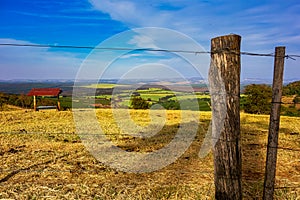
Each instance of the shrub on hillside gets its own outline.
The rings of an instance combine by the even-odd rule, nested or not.
[[[131,106],[129,106],[133,109],[149,109],[150,105],[150,104],[147,100],[143,99],[139,96],[136,96],[132,98],[131,101]]]
[[[259,114],[268,114],[270,113],[271,105],[272,91],[270,86],[262,84],[250,84],[252,85],[247,85],[244,90],[245,96],[246,94],[243,104],[244,110],[246,113]]]
[[[287,106],[289,107],[282,106],[281,109],[281,114],[287,116],[300,117],[300,109],[298,109],[294,106]]]
[[[300,97],[300,81],[296,81],[296,82],[289,83],[289,84],[283,87],[283,94],[286,95],[299,95]]]

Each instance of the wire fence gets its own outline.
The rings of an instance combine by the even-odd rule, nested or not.
[[[275,53],[258,53],[242,51],[243,52],[236,52],[227,50],[217,51],[198,51],[188,50],[164,49],[142,48],[133,48],[111,47],[98,47],[86,46],[64,45],[47,45],[39,44],[41,45],[31,44],[20,44],[6,43],[2,43],[0,46],[23,47],[45,48],[78,49],[100,50],[115,51],[141,51],[160,52],[177,53],[202,54],[208,54],[229,53],[248,56],[274,57],[275,57]],[[0,172],[10,173],[1,179],[0,178],[0,183],[4,182],[16,174],[20,172],[34,172],[32,171],[40,172],[40,170],[32,169],[39,165],[44,165],[53,162],[53,160],[60,159],[68,156],[71,154],[67,153],[56,157],[54,159],[50,159],[44,162],[34,164],[27,167],[16,169],[12,169],[6,170],[0,169]],[[19,130],[21,131],[9,132],[0,132],[0,135],[12,135],[27,134],[25,135],[33,134],[37,135],[46,134],[71,135],[76,133],[68,133],[62,132],[58,133],[40,132],[29,132],[25,130]],[[286,146],[270,147],[268,148],[276,148],[280,150],[292,152],[300,152],[300,148],[294,148]],[[96,173],[99,171],[97,169],[93,170],[85,169],[78,169],[72,172],[81,173]],[[176,171],[176,173],[202,173],[213,174],[213,170],[209,171],[187,171],[181,170],[183,171]],[[265,143],[250,143],[247,145],[253,145],[260,149],[266,149],[268,145]],[[300,57],[300,54],[288,54],[284,56],[286,59],[290,59],[295,60]],[[275,187],[276,190],[292,189],[296,189],[300,188],[300,185],[298,186]],[[300,103],[278,102],[270,102],[274,104],[291,105],[299,105]],[[47,170],[47,172],[70,172],[70,170],[58,170]],[[95,136],[95,134],[80,134],[80,136]],[[120,134],[105,134],[106,136],[115,135],[120,136]],[[289,141],[285,138],[281,140],[284,140]],[[224,142],[230,142],[229,140]]]
[[[10,178],[19,173],[64,173],[93,174],[100,173],[104,171],[111,170],[103,165],[101,162],[97,163],[98,166],[94,169],[77,168],[71,169],[62,169],[50,167],[46,166],[49,164],[68,157],[72,157],[72,161],[77,159],[74,157],[80,157],[85,153],[84,151],[74,152],[64,152],[62,149],[62,152],[56,152],[54,149],[49,152],[47,151],[49,155],[51,154],[53,158],[38,162],[32,164],[28,166],[23,167],[17,166],[12,166],[8,169],[0,169],[0,173],[5,173],[6,175],[0,179],[0,183],[3,183],[9,180]],[[7,132],[0,132],[0,135],[42,135],[76,135],[75,133],[57,132],[56,133],[50,132],[14,132],[11,131]],[[212,176],[210,181],[213,181],[213,170],[183,170],[185,169],[175,171],[171,169],[164,169],[164,172],[168,173],[197,175],[198,174],[207,174]],[[6,155],[4,158],[12,154],[18,153],[22,153],[22,149],[27,147],[23,145],[19,147],[14,147],[5,152],[0,152],[2,157],[5,153]],[[247,145],[255,146],[254,150],[266,150],[267,143],[247,143]],[[285,146],[278,146],[277,149],[280,150],[298,153],[300,150],[299,148],[293,148]],[[295,189],[300,188],[300,186],[295,185],[291,186],[279,186],[280,184],[274,190]],[[253,181],[253,179],[249,178],[247,174],[242,174],[242,179],[244,180]],[[80,134],[80,136],[93,136],[98,134]],[[121,135],[119,134],[105,134],[106,136],[115,135]],[[279,140],[287,140],[285,137]],[[76,142],[81,143],[80,139]],[[263,171],[260,175],[263,176]],[[242,138],[241,138],[244,142],[246,141]],[[81,155],[75,155],[79,153]]]
[[[83,133],[78,134],[76,133],[56,132],[28,132],[25,130],[22,130],[18,131],[14,131],[4,132],[0,132],[0,135],[65,135],[69,136],[71,135],[78,136],[77,140],[76,141],[80,143],[80,137],[89,136],[128,136],[127,134],[115,133],[107,133],[103,134],[97,133],[87,133],[81,134]],[[270,147],[269,145],[269,148],[276,148],[282,150],[289,151],[300,152],[300,148],[294,148],[281,146],[275,147]],[[247,145],[251,145],[256,146],[256,148],[264,149],[268,146],[267,143],[247,143]],[[295,140],[284,138],[280,138],[280,140],[289,141],[295,141]],[[214,138],[210,136],[209,138],[212,140],[215,140],[218,141],[223,139],[218,138]],[[225,142],[236,142],[236,140],[228,141],[230,140],[223,140]],[[300,133],[296,133],[292,134],[289,135],[296,135],[294,136],[300,135]],[[242,142],[243,140],[247,141],[247,139],[241,138]]]
[[[259,53],[242,51],[240,52],[236,52],[228,50],[216,51],[202,51],[186,50],[166,49],[144,48],[135,48],[113,47],[101,47],[87,46],[65,45],[61,45],[39,44],[26,44],[6,43],[0,43],[0,46],[24,47],[46,48],[51,48],[72,49],[80,49],[99,50],[120,51],[145,51],[160,52],[179,53],[183,53],[196,54],[194,55],[201,54],[206,54],[225,53],[223,52],[241,55],[252,56],[272,57],[276,57],[274,53]],[[288,59],[296,60],[296,58],[300,58],[300,54],[288,54],[284,56]]]

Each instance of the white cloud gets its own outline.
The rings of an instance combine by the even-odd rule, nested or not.
[[[57,52],[53,51],[49,48],[18,47],[8,46],[0,46],[0,53],[1,67],[0,79],[66,79],[74,79],[82,60],[79,54],[63,52]],[[33,43],[26,41],[17,40],[8,38],[0,38],[0,43],[25,44],[33,44]]]
[[[70,13],[67,13],[63,15],[62,14],[58,15],[43,14],[39,13],[27,12],[13,11],[17,14],[28,16],[31,16],[41,18],[56,18],[63,19],[61,18],[70,19],[88,20],[107,20],[107,17],[105,16],[100,17],[98,16],[92,16],[74,15],[66,15]],[[87,11],[86,9],[85,11]]]
[[[294,5],[282,7],[282,4],[270,3],[259,3],[254,6],[243,7],[242,3],[217,1],[218,2],[207,2],[191,1],[187,2],[177,1],[171,1],[165,0],[158,3],[154,1],[138,1],[90,0],[90,3],[97,9],[110,15],[112,19],[123,22],[130,27],[145,27],[154,26],[174,29],[186,33],[200,42],[204,41],[208,41],[212,38],[221,35],[233,33],[241,34],[245,39],[245,41],[255,45],[256,42],[259,45],[271,45],[275,38],[281,37],[284,32],[288,35],[287,32],[300,33],[299,26],[300,13],[294,8],[300,5]],[[166,5],[171,8],[175,7],[179,9],[162,9],[162,5]],[[209,48],[208,42],[205,42],[205,47]]]
[[[138,46],[136,47],[145,48],[158,48],[156,44],[155,46],[155,42],[152,37],[151,37],[144,35],[135,35],[128,43],[128,44],[132,44]]]
[[[113,20],[124,22],[131,27],[155,26],[163,26],[168,20],[171,16],[167,13],[162,12],[158,13],[156,9],[152,8],[150,2],[140,1],[125,1],[103,0],[89,0],[92,5],[97,9],[101,11],[110,15]]]
[[[144,55],[140,54],[126,54],[120,57],[122,59],[126,59],[136,57],[141,57]]]
[[[274,51],[275,46],[287,46],[287,51],[300,52],[300,24],[299,26],[300,15],[299,11],[300,3],[296,1],[279,1],[247,2],[225,1],[211,1],[207,2],[193,1],[175,1],[163,0],[158,2],[149,0],[150,1],[98,0],[90,0],[90,2],[95,9],[110,15],[112,19],[119,21],[131,28],[153,26],[173,29],[184,33],[190,36],[203,45],[205,50],[210,50],[210,39],[222,35],[233,33],[238,34],[242,36],[242,50],[246,51],[264,53],[270,53]],[[172,39],[166,35],[155,35],[155,33],[148,33],[150,40],[147,38],[137,38],[136,44],[142,48],[152,46],[163,47],[171,49],[193,49],[193,47],[182,44],[176,39]],[[251,58],[242,57],[242,66],[250,66],[243,69],[245,77],[254,75],[262,78],[271,74],[268,66],[270,61],[258,61],[257,63]],[[288,67],[293,71],[288,73],[300,76],[299,70],[294,70],[296,67]],[[299,65],[298,60],[296,63],[291,66]],[[170,40],[162,40],[166,38]],[[147,36],[147,33],[142,34]]]

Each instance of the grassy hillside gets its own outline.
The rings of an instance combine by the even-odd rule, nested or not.
[[[211,153],[204,158],[199,158],[198,153],[211,118],[211,112],[197,113],[200,121],[198,133],[196,138],[188,150],[174,163],[160,170],[149,173],[139,174],[120,172],[113,169],[96,160],[86,149],[79,137],[75,134],[75,130],[72,112],[42,111],[36,112],[21,110],[0,112],[0,198],[33,199],[47,198],[52,199],[213,199],[214,192],[213,175],[213,162]],[[243,166],[243,194],[245,199],[261,199],[263,186],[264,168],[269,117],[265,115],[252,115],[241,113],[241,123]],[[279,140],[279,146],[286,149],[278,149],[278,165],[277,169],[275,199],[297,199],[300,195],[300,164],[299,160],[300,154],[300,118],[292,117],[282,117]],[[145,139],[120,136],[121,132],[112,117],[111,109],[97,109],[97,116],[101,126],[116,145],[127,151],[146,152],[158,149],[169,143],[178,129],[180,122],[181,111],[167,111],[166,124],[162,130],[155,136]],[[145,126],[150,123],[148,111],[142,110],[131,110],[132,119],[138,124]],[[155,111],[157,116],[164,116],[161,110]],[[186,118],[183,123],[195,123]]]

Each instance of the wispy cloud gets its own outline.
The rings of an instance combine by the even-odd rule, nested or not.
[[[97,9],[110,15],[112,19],[120,21],[131,27],[144,27],[155,26],[169,28],[177,30],[187,34],[200,41],[208,41],[215,36],[227,34],[234,32],[245,37],[245,42],[250,43],[249,47],[253,49],[257,44],[262,48],[267,48],[262,45],[271,45],[278,37],[280,42],[285,39],[284,35],[288,36],[292,34],[300,34],[299,25],[300,15],[296,8],[299,4],[287,5],[282,8],[282,4],[270,3],[261,3],[257,2],[254,6],[248,7],[243,6],[234,1],[225,1],[207,2],[191,1],[184,3],[181,1],[170,1],[166,0],[159,3],[136,1],[90,0],[90,3]],[[206,48],[208,43],[206,42]]]
[[[23,15],[36,17],[41,18],[56,18],[63,19],[61,18],[68,19],[72,19],[89,20],[111,20],[108,17],[103,15],[104,16],[98,17],[100,16],[83,15],[67,15],[59,14],[61,15],[45,14],[37,13],[35,12],[13,11],[11,12],[15,12],[17,14]]]
[[[125,23],[132,28],[134,27],[155,26],[161,26],[165,25],[169,21],[170,21],[172,16],[167,12],[161,11],[163,12],[157,12],[157,9],[152,7],[151,4],[144,1],[115,1],[105,0],[101,1],[95,0],[90,0],[90,3],[97,9],[101,11],[110,15],[113,20],[121,21]]]
[[[145,27],[157,27],[168,28],[185,34],[188,36],[175,37],[167,32],[136,29],[134,33],[124,41],[117,41],[105,45],[109,47],[158,48],[165,49],[180,50],[209,51],[211,38],[226,34],[235,33],[242,36],[242,50],[263,53],[270,53],[274,51],[274,47],[280,45],[287,46],[287,53],[300,54],[300,2],[296,0],[284,1],[277,0],[255,1],[191,0],[187,1],[179,0],[163,0],[159,1],[153,0],[144,1],[136,0],[86,0],[62,1],[58,0],[34,2],[27,0],[21,5],[9,4],[9,9],[1,13],[4,19],[0,28],[1,42],[30,43],[38,43],[49,44],[57,42],[64,45],[85,45],[90,44],[94,45],[124,30]],[[0,47],[1,72],[0,79],[7,77],[41,77],[45,75],[53,77],[58,76],[71,77],[75,75],[79,66],[85,55],[70,49],[59,52],[53,49]],[[159,52],[152,52],[142,53],[134,51],[124,55],[119,55],[116,51],[111,54],[118,54],[118,63],[110,71],[110,76],[122,75],[131,65],[155,62],[171,66],[180,71],[186,64],[184,59],[178,59],[177,55],[167,56]],[[247,77],[259,77],[270,76],[273,65],[273,58],[257,58],[242,56],[242,73]],[[286,72],[289,76],[299,76],[299,62],[289,62]],[[101,60],[96,55],[90,65],[96,70],[99,65],[108,65],[105,59]],[[200,55],[190,54],[186,57],[194,63],[202,63],[198,59]],[[185,42],[184,37],[189,37],[195,40],[195,46]],[[16,39],[6,39],[12,36]]]
[[[120,59],[126,59],[136,57],[142,57],[145,55],[141,54],[126,54],[122,56],[121,55]]]
[[[130,44],[138,46],[136,47],[145,48],[152,48],[157,49],[158,47],[159,46],[155,45],[155,41],[151,37],[144,35],[136,35],[127,43]]]
[[[71,79],[75,78],[76,73],[82,61],[79,54],[76,54],[64,52],[53,52],[48,48],[38,48],[22,47],[0,46],[0,50],[1,70],[0,79],[33,79],[38,77],[40,79],[47,78],[45,79],[54,78],[67,78]],[[31,42],[18,40],[7,38],[0,38],[0,43],[28,44],[32,44]]]

